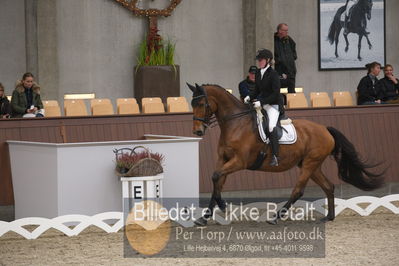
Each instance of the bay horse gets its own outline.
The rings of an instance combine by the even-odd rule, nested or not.
[[[336,129],[305,120],[292,120],[297,132],[297,141],[290,145],[280,145],[280,158],[278,166],[270,166],[266,159],[257,170],[271,172],[280,172],[288,170],[296,166],[300,167],[300,175],[288,201],[273,220],[268,222],[275,224],[280,217],[303,195],[307,182],[311,179],[325,191],[328,202],[328,214],[322,221],[329,221],[335,219],[334,186],[324,175],[321,168],[322,164],[329,155],[333,155],[337,163],[339,176],[344,181],[366,191],[376,189],[383,184],[383,173],[377,174],[369,170],[377,165],[368,165],[360,159],[353,145],[341,132]],[[217,158],[216,168],[212,176],[213,186],[213,191],[206,214],[195,221],[196,225],[206,225],[208,218],[212,216],[216,203],[223,212],[226,208],[226,203],[222,200],[221,191],[228,175],[239,170],[249,169],[257,159],[258,153],[267,147],[261,140],[256,129],[251,106],[243,103],[223,88],[217,85],[198,85],[194,86],[187,84],[193,93],[191,105],[193,109],[193,133],[199,136],[203,136],[214,115],[220,127],[220,137],[217,149]],[[267,158],[271,158],[271,150],[267,149]]]
[[[346,30],[343,34],[346,42],[345,52],[348,52],[349,48],[348,34],[353,33],[358,34],[358,60],[361,61],[362,60],[361,53],[361,45],[363,37],[365,37],[369,46],[369,49],[372,49],[372,45],[369,39],[368,34],[366,30],[367,26],[367,20],[371,20],[371,13],[373,4],[372,0],[358,0],[358,2],[351,7],[349,14],[349,23],[346,23]],[[341,19],[342,15],[346,11],[346,6],[343,6],[338,9],[330,26],[328,35],[328,39],[331,45],[335,44],[335,55],[338,59],[338,46],[340,33],[345,24]]]

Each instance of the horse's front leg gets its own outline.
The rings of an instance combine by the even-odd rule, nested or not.
[[[216,169],[212,176],[213,186],[213,191],[211,199],[208,206],[208,209],[205,215],[195,221],[195,224],[202,226],[206,225],[208,220],[212,217],[216,203],[223,212],[226,207],[226,203],[222,200],[221,193],[222,189],[225,182],[228,174],[235,172],[239,170],[243,169],[243,165],[242,161],[236,156],[231,159],[223,164],[220,168]]]
[[[358,48],[358,60],[361,61],[362,61],[362,57],[360,56],[361,52],[361,44],[363,36],[364,35],[359,35]]]
[[[370,51],[371,50],[373,46],[372,45],[369,39],[368,34],[367,34],[363,36],[367,37],[366,38],[367,42],[369,46]]]

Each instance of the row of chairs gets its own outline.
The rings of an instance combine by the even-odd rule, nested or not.
[[[338,91],[333,93],[333,101],[331,102],[330,98],[327,92],[310,92],[310,106],[313,107],[325,107],[338,106],[336,107],[345,106],[353,106],[354,102],[351,93],[348,91]],[[287,108],[305,108],[310,107],[306,97],[304,93],[294,93],[292,94],[287,94]]]
[[[287,94],[287,108],[294,108],[320,107],[343,106],[354,106],[352,95],[349,91],[341,91],[337,92],[333,92],[333,99],[332,103],[327,92],[310,92],[310,106],[304,93],[303,92]],[[111,115],[115,114],[113,106],[110,99],[92,99],[90,102],[91,115]],[[87,116],[88,114],[84,100],[64,100],[64,112],[65,116]],[[142,105],[142,113],[146,114],[157,113],[165,113],[165,107],[160,97],[155,97],[153,98],[143,98],[141,103]],[[136,99],[134,98],[121,98],[117,100],[117,114],[140,114],[140,109]],[[167,97],[166,110],[169,113],[184,112],[189,112],[189,108],[188,103],[185,97]],[[61,116],[61,109],[58,102],[55,100],[43,101],[46,117],[57,117]]]
[[[77,99],[78,100],[64,100],[64,112],[65,116],[87,116],[88,114],[85,102],[86,101]],[[91,115],[111,115],[115,114],[113,106],[110,99],[92,99],[90,102]],[[136,99],[134,98],[121,98],[117,100],[117,114],[140,114],[140,109]],[[142,98],[142,113],[148,114],[155,113],[165,113],[165,106],[162,102],[161,98],[157,97],[152,98]],[[189,112],[189,107],[185,97],[167,97],[166,111],[170,113],[185,112]],[[48,100],[43,102],[45,113],[47,117],[57,117],[61,116],[61,109],[57,100]]]

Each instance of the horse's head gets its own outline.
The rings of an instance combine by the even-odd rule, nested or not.
[[[200,136],[204,135],[207,127],[209,127],[211,123],[211,117],[214,112],[210,103],[205,89],[197,84],[193,86],[187,83],[188,86],[193,93],[191,104],[193,109],[193,134]]]
[[[366,14],[368,20],[371,20],[371,13],[373,5],[373,1],[371,0],[363,0],[363,7]]]

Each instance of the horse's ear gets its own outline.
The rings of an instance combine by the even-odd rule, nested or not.
[[[197,88],[192,85],[188,83],[186,83],[190,90],[194,93],[197,91]]]
[[[203,95],[205,95],[205,91],[203,87],[199,86],[196,82],[195,84],[196,86],[196,90],[197,90]]]

